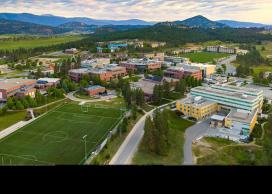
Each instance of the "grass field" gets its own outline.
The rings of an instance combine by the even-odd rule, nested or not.
[[[271,55],[272,58],[272,42],[266,42],[261,45],[256,45],[257,50],[260,51],[261,55],[266,58],[268,55]],[[265,49],[266,50],[262,50],[263,46]]]
[[[272,72],[272,66],[264,65],[259,65],[261,66],[254,67],[253,70],[253,75],[255,76],[259,76],[259,73],[262,72],[266,72],[267,71]]]
[[[214,60],[222,58],[229,56],[229,54],[221,53],[202,52],[198,52],[200,53],[187,53],[180,56],[187,58],[188,58],[193,62],[201,63],[205,63],[212,62]]]
[[[133,164],[140,165],[154,165],[152,164],[159,165],[181,165],[183,158],[183,156],[184,134],[186,129],[194,124],[194,123],[183,119],[179,117],[175,114],[175,112],[169,110],[168,113],[169,117],[169,121],[168,119],[170,129],[169,132],[170,136],[169,140],[170,144],[169,152],[168,152],[167,156],[162,156],[146,151],[142,143],[139,150],[135,155],[133,159]]]
[[[80,40],[84,37],[82,36],[57,36],[59,37],[37,38],[22,40],[13,40],[1,41],[0,39],[0,50],[9,50],[21,48],[28,48],[45,47],[47,46],[60,44],[75,41]]]
[[[0,131],[5,129],[14,124],[20,121],[24,120],[24,119],[26,116],[26,111],[22,111],[18,112],[9,112],[2,116],[0,116]]]
[[[122,117],[122,111],[119,109],[113,109],[109,107],[100,107],[92,106],[88,109],[88,113],[82,110],[87,110],[87,108],[82,109],[82,107],[76,104],[67,104],[65,105],[53,110],[26,126],[13,133],[0,141],[0,164],[25,165],[44,165],[67,164],[81,164],[84,162],[85,152],[85,145],[82,137],[87,134],[86,143],[86,151],[89,155],[100,144]]]
[[[204,137],[198,145],[193,145],[193,151],[195,155],[198,159],[197,160],[197,165],[260,165],[262,156],[262,149],[258,146],[247,144],[238,144],[228,140],[216,138]]]

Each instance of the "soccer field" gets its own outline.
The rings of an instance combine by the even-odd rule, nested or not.
[[[85,142],[82,137],[86,135],[86,150],[88,154],[94,151],[97,146],[106,138],[110,130],[112,130],[121,119],[123,114],[123,111],[111,108],[91,106],[88,108],[75,104],[67,104],[54,110],[39,118],[30,124],[22,128],[10,135],[0,141],[0,164],[5,165],[44,165],[67,164],[81,164],[84,162],[85,154]]]

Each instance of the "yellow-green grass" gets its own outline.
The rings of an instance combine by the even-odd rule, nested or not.
[[[29,48],[44,47],[48,46],[61,44],[64,43],[76,41],[81,39],[85,37],[81,36],[57,36],[55,37],[33,37],[33,39],[19,40],[13,40],[1,41],[0,39],[0,50],[9,50],[21,48]]]
[[[95,150],[98,145],[107,137],[109,131],[113,129],[122,117],[123,113],[120,109],[90,107],[87,112],[80,105],[74,104],[67,104],[52,110],[43,116],[34,121],[30,124],[18,130],[0,141],[0,158],[2,158],[0,164],[7,165],[44,165],[67,164],[81,164],[84,162],[85,154],[85,144],[86,146],[86,152],[88,155]],[[86,145],[83,138],[86,134]]]
[[[260,51],[261,55],[266,58],[268,55],[271,55],[272,58],[272,42],[265,42],[261,45],[256,45],[257,50]],[[266,50],[262,50],[263,46],[265,49]]]
[[[204,52],[197,52],[195,53],[188,53],[181,55],[182,57],[189,58],[192,62],[203,63],[214,62],[212,61],[218,59],[223,58],[229,56],[229,54],[221,53]]]
[[[193,152],[194,151],[195,156],[199,157],[197,160],[197,164],[200,165],[256,165],[261,164],[262,154],[262,148],[255,145],[245,144],[238,144],[228,140],[217,138],[210,138],[206,137],[201,140],[205,142],[210,146],[204,149],[203,146],[204,145],[194,146]]]
[[[120,147],[122,143],[123,143],[127,136],[129,134],[133,127],[137,122],[143,115],[142,114],[138,114],[136,119],[134,120],[131,119],[129,120],[128,129],[126,132],[121,133],[119,132],[112,136],[110,140],[101,152],[96,156],[94,160],[92,160],[91,164],[99,165],[103,165],[108,164]]]
[[[254,76],[258,76],[260,72],[268,72],[266,71],[272,72],[272,66],[265,65],[261,65],[253,68],[253,72]]]
[[[1,116],[0,117],[0,131],[5,129],[16,123],[25,119],[26,115],[26,111],[20,111],[18,112],[7,112],[5,115]]]
[[[168,112],[169,118],[168,122],[170,127],[169,134],[170,132],[169,137],[170,147],[167,155],[165,156],[161,156],[154,153],[151,153],[145,149],[143,144],[141,144],[138,151],[135,155],[133,159],[133,164],[140,165],[179,165],[182,163],[183,159],[183,154],[184,136],[185,130],[189,127],[195,123],[183,119],[179,117],[175,114],[175,112],[169,110]]]

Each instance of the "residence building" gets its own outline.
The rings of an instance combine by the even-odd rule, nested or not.
[[[10,79],[0,80],[0,101],[8,101],[6,100],[10,97],[16,96],[19,97],[28,96],[35,97],[36,88],[35,90],[35,88],[36,80],[32,79],[22,79],[16,78],[14,79]]]
[[[120,66],[124,67],[129,71],[135,72],[136,71],[142,72],[149,71],[155,71],[159,69],[161,69],[162,63],[162,62],[157,60],[143,59],[129,59],[129,60],[121,62],[120,61]]]

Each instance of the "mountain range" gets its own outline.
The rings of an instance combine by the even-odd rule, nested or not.
[[[10,13],[0,13],[0,33],[3,34],[9,33],[14,34],[20,34],[24,33],[29,34],[38,34],[49,35],[58,34],[75,31],[76,32],[93,32],[97,31],[99,32],[104,31],[109,32],[126,30],[139,28],[143,28],[154,25],[154,22],[148,22],[141,20],[134,19],[130,20],[97,20],[89,18],[79,17],[72,18],[68,18],[51,15],[37,15],[25,13],[20,14]],[[258,23],[244,22],[235,21],[229,20],[225,20],[213,21],[203,16],[199,15],[194,17],[183,20],[181,20],[170,22],[160,22],[155,25],[174,26],[180,28],[201,28],[206,29],[229,28],[261,28],[272,29],[272,26],[267,25]]]
[[[110,25],[152,25],[155,23],[153,22],[148,22],[141,20],[136,19],[126,20],[100,20],[83,17],[79,17],[69,18],[51,15],[37,15],[26,13],[22,13],[18,14],[14,13],[0,13],[0,19],[13,20],[25,22],[28,22],[37,24],[51,26],[56,27],[63,24],[71,22],[79,22],[84,23],[88,25],[95,25],[99,26]]]

